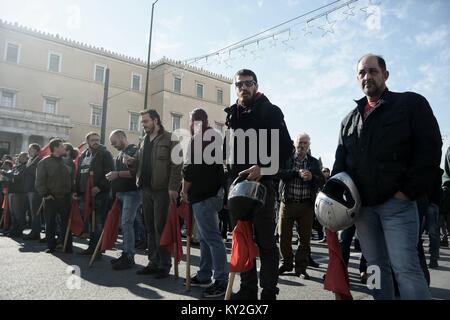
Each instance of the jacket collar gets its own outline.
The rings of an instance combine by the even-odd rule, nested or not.
[[[380,106],[390,102],[392,97],[392,91],[391,93],[387,87],[380,97],[378,105]],[[358,100],[354,100],[357,105],[357,107],[358,111],[362,114],[364,113],[364,109],[366,106],[368,102],[367,98],[365,95],[364,97]]]

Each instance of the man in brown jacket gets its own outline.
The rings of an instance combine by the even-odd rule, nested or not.
[[[171,267],[170,253],[159,247],[160,240],[167,218],[169,206],[170,202],[176,202],[181,181],[181,172],[182,164],[176,164],[171,157],[172,151],[179,141],[172,141],[172,134],[164,129],[161,123],[159,114],[152,109],[141,112],[141,122],[146,134],[140,145],[136,157],[127,157],[126,162],[133,169],[137,171],[136,175],[137,185],[142,193],[142,197],[145,223],[148,236],[148,241],[149,255],[148,253],[149,264],[144,268],[136,272],[139,274],[154,274],[157,279],[167,278]]]

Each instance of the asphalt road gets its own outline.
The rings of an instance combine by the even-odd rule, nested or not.
[[[179,266],[179,279],[174,278],[173,267],[169,278],[158,280],[149,276],[136,275],[136,271],[147,264],[145,252],[139,250],[136,256],[136,265],[133,269],[122,271],[113,271],[110,265],[110,259],[119,256],[120,250],[107,251],[103,257],[95,262],[92,268],[88,267],[89,257],[79,255],[78,252],[87,247],[85,241],[75,238],[74,247],[75,254],[63,254],[60,249],[53,255],[44,253],[46,246],[35,241],[24,241],[0,236],[0,300],[19,299],[69,299],[110,300],[163,299],[178,300],[201,299],[201,289],[197,288],[187,291],[183,285],[185,274],[185,262],[181,262]],[[328,253],[326,245],[312,241],[313,258],[322,265],[318,268],[312,268],[308,270],[312,280],[304,280],[297,277],[292,273],[281,276],[279,282],[280,293],[278,298],[285,300],[327,300],[334,299],[334,294],[323,289],[323,282],[322,277],[325,273]],[[450,248],[441,248],[440,268],[431,271],[431,291],[433,299],[443,299],[450,300]],[[355,300],[361,300],[372,299],[368,289],[359,282],[359,273],[357,269],[360,253],[352,253],[349,272],[351,284],[352,294]],[[195,247],[192,250],[192,259],[191,274],[195,274],[199,263],[199,249]],[[79,277],[71,275],[73,269],[69,266],[76,266],[80,273]],[[235,293],[239,288],[239,275],[234,284]]]

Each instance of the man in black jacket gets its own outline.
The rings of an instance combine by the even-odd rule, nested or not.
[[[430,299],[430,294],[418,260],[417,244],[419,225],[416,200],[430,191],[440,161],[442,142],[438,124],[426,99],[418,94],[410,92],[402,93],[395,93],[388,90],[386,84],[389,74],[383,57],[367,54],[359,60],[357,68],[357,79],[366,96],[357,102],[357,106],[342,122],[333,174],[344,171],[352,177],[359,191],[362,203],[362,207],[355,223],[363,253],[367,260],[369,268],[377,272],[381,282],[375,284],[374,295],[375,299],[394,299],[394,291],[391,266],[399,285],[401,299]]]
[[[321,171],[321,166],[318,160],[310,154],[310,137],[305,133],[301,133],[298,137],[295,145],[296,149],[296,153],[292,160],[292,164],[289,169],[284,170],[280,170],[282,180],[280,184],[281,194],[281,200],[279,216],[279,225],[280,247],[283,263],[279,269],[279,274],[289,271],[292,271],[294,262],[291,243],[294,223],[297,223],[297,227],[300,242],[295,257],[295,274],[307,280],[310,278],[306,270],[309,263],[309,258],[311,251],[310,242],[314,217],[314,204],[317,192],[325,184],[325,179]]]
[[[17,158],[14,168],[9,176],[11,179],[9,187],[12,223],[11,229],[9,236],[14,238],[23,236],[22,233],[25,227],[26,221],[27,199],[25,179],[26,166],[28,159],[28,154],[25,152],[21,152]]]
[[[39,162],[42,158],[39,156],[40,148],[39,144],[34,143],[29,145],[28,153],[29,157],[28,161],[26,165],[25,174],[25,181],[27,194],[29,213],[31,217],[32,223],[32,228],[31,233],[22,237],[26,240],[40,240],[41,219],[41,215],[40,211],[38,211],[42,202],[42,198],[36,191],[35,187],[36,169]]]
[[[103,227],[110,204],[110,184],[106,177],[108,173],[114,170],[114,162],[111,154],[104,146],[100,144],[100,135],[94,132],[91,132],[86,135],[86,141],[89,147],[87,150],[83,152],[78,161],[76,180],[76,188],[78,196],[80,200],[80,208],[84,209],[85,193],[89,191],[94,199],[95,225],[95,229],[91,231],[90,240],[88,249],[84,250],[81,254],[89,255],[93,254]],[[87,190],[89,175],[93,175],[93,187],[89,190]]]
[[[275,192],[272,179],[278,171],[280,164],[285,163],[293,153],[293,144],[286,126],[283,113],[277,106],[273,105],[265,95],[259,92],[257,78],[254,72],[245,68],[237,72],[235,76],[235,85],[238,98],[237,103],[224,110],[227,114],[226,123],[227,127],[233,130],[236,136],[243,133],[257,138],[244,139],[245,144],[236,143],[234,152],[230,153],[235,157],[229,159],[229,176],[232,180],[238,176],[247,176],[248,180],[259,181],[267,187],[266,199],[264,207],[255,213],[253,220],[254,237],[259,249],[261,265],[260,274],[260,285],[263,289],[261,295],[261,299],[276,299],[277,293],[279,252],[277,247],[274,233],[275,229]],[[253,269],[241,274],[241,289],[232,299],[251,299],[256,300],[258,296],[258,280],[255,262]],[[264,153],[270,154],[268,163]],[[268,139],[264,141],[264,131]],[[271,141],[273,136],[279,141]],[[230,211],[231,216],[236,216],[234,212]],[[275,167],[275,172],[270,171]],[[265,148],[261,148],[262,143]]]
[[[36,172],[36,177],[35,186],[38,193],[44,200],[44,213],[46,224],[47,253],[53,253],[56,248],[56,241],[55,237],[56,229],[56,215],[60,215],[61,219],[63,232],[67,229],[71,205],[71,194],[74,189],[74,166],[73,162],[66,162],[62,159],[66,152],[62,139],[53,139],[49,144],[51,155],[41,160],[38,164]],[[72,234],[69,232],[68,241],[65,253],[72,253]]]

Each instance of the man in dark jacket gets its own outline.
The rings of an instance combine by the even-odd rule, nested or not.
[[[209,164],[204,157],[205,148],[217,140],[204,141],[206,135],[211,134],[213,129],[209,126],[207,113],[202,109],[195,109],[190,116],[191,135],[193,136],[190,142],[187,160],[183,167],[183,180],[182,195],[183,201],[188,202],[192,205],[193,213],[198,230],[200,245],[200,268],[191,281],[191,286],[201,286],[205,287],[211,284],[211,278],[213,270],[215,283],[203,291],[203,298],[215,298],[225,295],[228,279],[228,266],[225,246],[219,229],[218,212],[223,206],[224,171],[222,162]],[[201,126],[198,131],[194,132],[194,125],[199,122]],[[215,153],[206,155],[214,157]],[[197,164],[196,159],[201,160]]]
[[[65,152],[65,148],[62,139],[53,139],[49,144],[51,155],[40,161],[37,165],[35,186],[38,193],[44,200],[44,213],[46,224],[47,253],[53,253],[56,248],[56,241],[55,237],[56,229],[56,216],[60,215],[64,233],[67,228],[70,213],[71,203],[71,194],[74,189],[73,166],[72,162],[67,163],[62,159]],[[70,231],[65,253],[72,253],[72,237]]]
[[[283,262],[279,269],[280,275],[288,271],[292,271],[294,262],[292,250],[292,234],[294,223],[297,223],[297,227],[300,242],[295,257],[295,274],[305,279],[310,279],[306,269],[309,263],[309,258],[311,251],[310,242],[314,218],[314,203],[318,190],[325,184],[325,179],[321,171],[321,166],[318,160],[309,154],[310,148],[310,137],[305,133],[301,133],[298,137],[295,144],[296,152],[292,160],[292,164],[289,169],[284,170],[280,170],[282,179],[280,184],[281,194],[281,201],[279,219],[280,248]]]
[[[402,93],[395,93],[388,90],[386,84],[389,74],[383,57],[367,54],[359,60],[357,68],[357,79],[366,96],[357,102],[357,106],[342,122],[333,174],[344,171],[352,177],[359,191],[362,203],[362,207],[355,223],[363,253],[367,260],[369,268],[377,267],[382,282],[375,284],[374,295],[375,299],[394,299],[394,292],[391,267],[399,284],[401,299],[430,299],[430,294],[418,259],[417,244],[419,225],[416,200],[430,191],[440,161],[442,142],[438,124],[426,99],[418,94],[410,92]]]
[[[235,132],[232,139],[239,142],[238,135],[246,135],[257,138],[241,139],[241,144],[237,143],[234,146],[233,158],[229,159],[229,176],[232,180],[239,176],[246,176],[248,180],[259,181],[266,186],[267,190],[265,205],[254,215],[253,222],[255,241],[259,248],[261,265],[260,276],[260,285],[263,289],[261,295],[261,299],[276,299],[277,293],[279,252],[277,247],[274,233],[275,229],[275,192],[272,179],[274,174],[278,173],[281,164],[286,162],[293,153],[293,144],[286,126],[283,114],[279,107],[273,105],[265,95],[259,92],[257,78],[254,72],[245,68],[237,72],[235,76],[235,85],[238,98],[237,103],[224,110],[227,114],[226,123],[227,127]],[[249,299],[256,300],[258,296],[258,279],[255,262],[253,269],[241,274],[241,287],[239,292],[232,299]],[[237,215],[230,210],[231,217]],[[278,136],[278,141],[272,141],[272,135],[275,140]],[[270,157],[268,162],[265,153]],[[264,142],[264,132],[267,139]]]
[[[27,199],[25,179],[26,166],[28,159],[28,154],[25,152],[21,152],[17,158],[16,163],[12,171],[9,176],[11,178],[9,188],[10,201],[11,209],[12,224],[11,229],[9,236],[14,238],[23,236],[22,233],[25,227],[26,221]]]
[[[85,193],[89,192],[94,199],[95,225],[95,229],[91,231],[89,245],[88,249],[84,250],[81,254],[89,255],[93,254],[103,227],[110,204],[110,184],[105,175],[114,170],[114,165],[112,155],[104,146],[100,144],[100,135],[94,132],[91,132],[86,135],[86,142],[89,147],[80,157],[78,161],[76,180],[76,188],[78,196],[80,200],[80,208],[84,209]],[[87,190],[89,175],[93,175],[93,187],[89,190]]]
[[[29,157],[28,161],[26,165],[25,174],[25,183],[26,187],[28,204],[29,212],[32,222],[32,228],[31,233],[22,237],[26,240],[40,240],[41,219],[41,215],[38,211],[42,202],[42,198],[36,191],[35,187],[36,169],[39,162],[42,158],[39,156],[40,148],[39,144],[34,143],[29,145],[28,153]]]
[[[450,146],[447,150],[444,161],[444,172],[442,176],[442,189],[443,193],[442,206],[442,212],[440,216],[441,224],[443,228],[443,236],[439,245],[443,246],[448,247],[448,233],[450,233]]]

